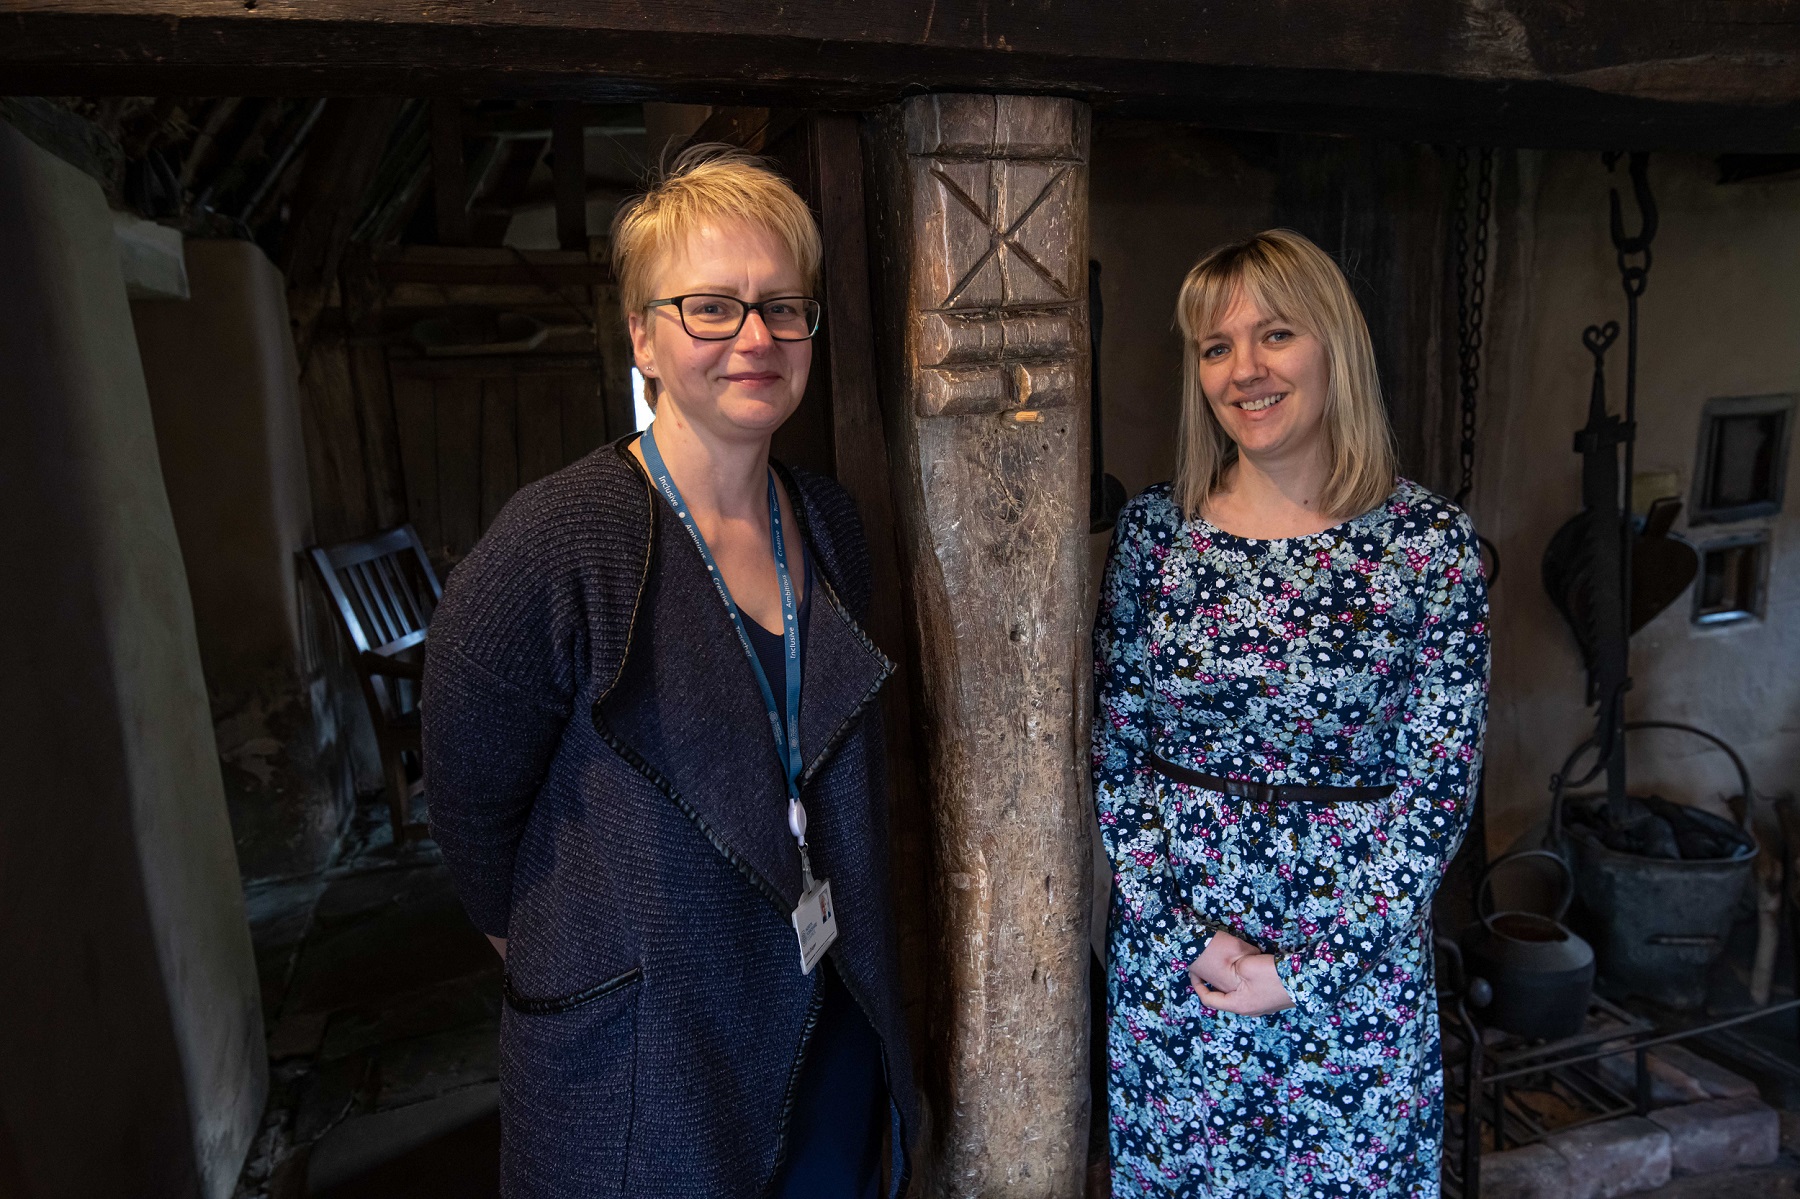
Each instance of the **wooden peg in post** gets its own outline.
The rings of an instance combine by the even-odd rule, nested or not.
[[[1031,407],[1034,389],[1032,375],[1024,366],[1014,363],[1011,369],[1013,391],[1016,407],[1006,415],[1014,424],[1042,423],[1042,412]]]

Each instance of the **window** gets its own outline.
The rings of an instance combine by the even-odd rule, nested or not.
[[[634,419],[636,430],[640,432],[647,428],[653,419],[654,413],[646,398],[646,383],[638,368],[634,365],[631,369],[631,377],[633,393]]]
[[[1695,624],[1712,625],[1755,619],[1761,616],[1767,575],[1769,540],[1767,532],[1719,540],[1702,547],[1700,567],[1696,584],[1693,620]]]
[[[1782,507],[1790,431],[1796,396],[1790,395],[1762,396],[1709,399],[1703,413],[1695,491],[1689,524],[1721,523],[1775,515]]]

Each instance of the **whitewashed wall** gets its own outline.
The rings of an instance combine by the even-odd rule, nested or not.
[[[1579,340],[1584,326],[1626,316],[1606,213],[1609,184],[1622,188],[1629,232],[1638,226],[1623,162],[1610,176],[1596,154],[1527,152],[1503,157],[1494,239],[1495,283],[1490,300],[1489,353],[1473,511],[1482,530],[1500,546],[1505,571],[1494,593],[1495,674],[1488,744],[1488,830],[1495,852],[1529,830],[1548,810],[1547,778],[1593,725],[1574,639],[1546,596],[1539,577],[1542,552],[1553,531],[1579,508],[1579,464],[1571,436],[1584,421],[1593,361]],[[1712,157],[1655,154],[1649,174],[1661,215],[1647,293],[1641,302],[1637,471],[1676,470],[1684,499],[1691,497],[1702,408],[1708,398],[1800,391],[1800,180],[1719,185]],[[1785,513],[1769,522],[1699,526],[1691,535],[1697,544],[1764,524],[1773,531],[1766,619],[1706,629],[1691,624],[1692,589],[1632,639],[1630,718],[1683,720],[1719,733],[1744,753],[1760,791],[1793,791],[1800,757],[1800,498],[1790,483]],[[1639,733],[1632,739],[1632,786],[1687,800],[1716,800],[1737,789],[1727,761],[1696,738],[1674,733]],[[1624,334],[1607,359],[1615,412],[1623,409]]]

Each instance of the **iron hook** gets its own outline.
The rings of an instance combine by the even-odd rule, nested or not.
[[[1628,170],[1631,180],[1634,197],[1641,216],[1640,230],[1636,236],[1627,238],[1624,227],[1621,199],[1617,188],[1609,190],[1611,237],[1620,255],[1647,252],[1657,230],[1658,214],[1647,176],[1649,153],[1639,151],[1630,153]],[[1617,155],[1607,155],[1609,170],[1616,161]]]

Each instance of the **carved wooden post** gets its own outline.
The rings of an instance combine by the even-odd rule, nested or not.
[[[1087,930],[1090,884],[1085,716],[1089,703],[1087,644],[1088,389],[1086,287],[1088,109],[1081,103],[1052,97],[920,96],[889,109],[878,126],[887,424],[910,613],[918,645],[933,851],[932,1036],[921,1052],[933,1113],[928,1194],[1003,1199],[1080,1195],[1088,1122]]]

